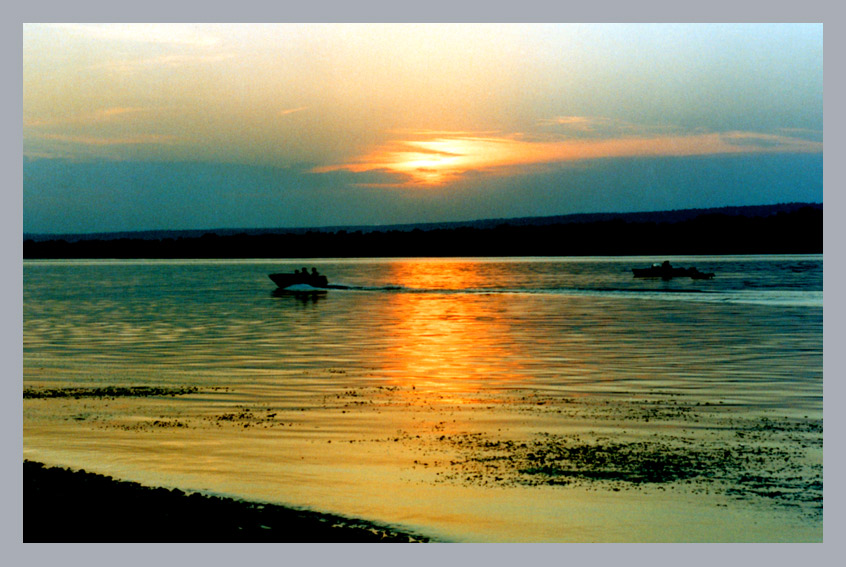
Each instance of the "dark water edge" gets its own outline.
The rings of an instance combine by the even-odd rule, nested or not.
[[[672,218],[643,220],[621,216],[588,221],[535,225],[513,224],[506,220],[492,228],[463,227],[405,231],[322,231],[221,235],[211,232],[198,237],[91,239],[72,241],[61,239],[39,241],[29,238],[23,242],[23,259],[121,258],[319,258],[376,257],[462,257],[544,256],[711,255],[776,254],[819,254],[823,252],[823,205],[806,204],[797,208],[774,207],[749,211],[750,216],[705,210],[694,216],[675,222]]]
[[[404,532],[366,521],[279,506],[146,486],[84,471],[74,471],[23,460],[23,543],[381,543],[429,542],[429,537]]]

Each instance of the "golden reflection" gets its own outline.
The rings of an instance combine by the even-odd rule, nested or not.
[[[522,356],[512,338],[508,321],[506,304],[482,293],[451,292],[450,289],[482,288],[485,282],[482,263],[459,261],[432,261],[397,262],[390,280],[410,289],[429,291],[397,293],[389,298],[383,307],[390,312],[381,316],[392,322],[390,341],[386,353],[380,360],[390,383],[400,386],[414,404],[444,403],[460,405],[479,402],[479,392],[496,390],[496,383],[510,384],[521,379]]]
[[[441,289],[469,290],[486,288],[491,279],[484,272],[485,264],[466,260],[417,259],[413,261],[393,263],[390,275],[390,282],[408,289],[424,290]]]

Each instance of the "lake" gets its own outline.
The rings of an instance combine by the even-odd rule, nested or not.
[[[312,509],[394,525],[444,541],[597,541],[822,541],[823,348],[822,255],[639,258],[518,258],[246,260],[121,260],[23,261],[23,457],[141,482]],[[278,292],[267,274],[313,266],[342,288],[316,293]],[[717,274],[713,280],[632,278],[631,269],[663,260]]]

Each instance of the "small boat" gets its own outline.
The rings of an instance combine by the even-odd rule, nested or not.
[[[660,264],[654,264],[648,268],[633,268],[632,271],[635,278],[660,278],[665,280],[669,280],[675,277],[689,277],[693,279],[714,279],[715,273],[708,273],[699,271],[696,267],[686,268],[681,268],[673,267],[668,260]]]
[[[326,276],[313,273],[279,273],[269,274],[269,278],[280,288],[289,288],[293,286],[309,286],[313,288],[327,288],[329,284]]]

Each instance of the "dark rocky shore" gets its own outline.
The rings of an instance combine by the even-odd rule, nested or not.
[[[49,542],[60,543],[73,542],[96,543],[104,542],[137,543],[177,542],[181,543],[244,542],[331,543],[426,542],[430,539],[367,522],[273,505],[256,503],[161,488],[149,488],[134,482],[119,481],[107,476],[59,468],[48,468],[39,462],[23,461],[23,539],[25,543]]]

